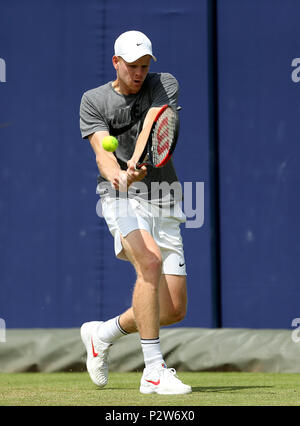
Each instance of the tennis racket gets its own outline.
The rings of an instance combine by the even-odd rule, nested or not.
[[[176,146],[179,132],[179,122],[178,111],[181,107],[175,108],[168,105],[164,105],[160,109],[155,118],[147,141],[143,152],[141,155],[139,160],[136,165],[136,169],[140,168],[144,165],[150,165],[156,168],[162,167],[166,165],[170,159]]]

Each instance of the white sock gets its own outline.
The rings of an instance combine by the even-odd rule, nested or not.
[[[128,334],[120,325],[119,322],[119,316],[116,317],[105,322],[100,325],[98,329],[98,336],[101,341],[108,343],[112,343],[121,337]]]
[[[146,368],[152,367],[156,364],[164,364],[164,362],[160,347],[160,343],[159,336],[158,338],[150,339],[141,339],[141,344],[143,352],[145,364]]]

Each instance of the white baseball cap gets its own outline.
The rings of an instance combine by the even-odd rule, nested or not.
[[[157,60],[152,51],[152,45],[150,40],[146,35],[139,31],[128,31],[123,33],[116,39],[114,47],[115,55],[123,58],[126,62],[130,63],[134,62],[143,56],[150,55],[155,62]]]

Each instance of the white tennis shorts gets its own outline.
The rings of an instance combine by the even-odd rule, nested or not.
[[[186,221],[186,217],[181,208],[180,203],[176,203],[173,208],[167,207],[161,208],[154,206],[142,199],[120,198],[112,198],[107,196],[101,199],[102,209],[102,214],[114,239],[114,248],[116,256],[120,259],[124,260],[128,260],[123,250],[120,236],[125,237],[131,232],[138,229],[142,229],[148,231],[159,247],[162,257],[162,274],[186,275],[186,268],[184,256],[183,245],[180,228],[180,224]]]

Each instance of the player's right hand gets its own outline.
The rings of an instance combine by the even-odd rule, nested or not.
[[[147,174],[147,168],[146,166],[142,166],[140,169],[136,169],[136,162],[134,159],[130,159],[127,163],[127,169],[128,179],[130,180],[130,184],[129,185],[134,182],[143,180]]]

